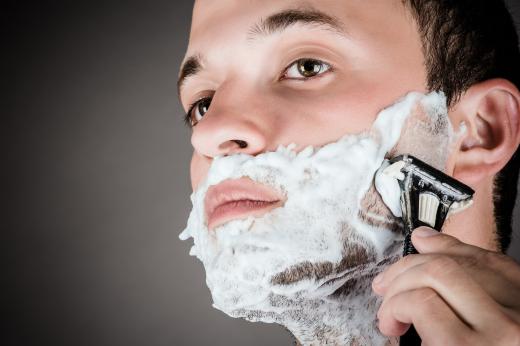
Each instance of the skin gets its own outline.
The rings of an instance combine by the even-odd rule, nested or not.
[[[322,145],[336,140],[346,133],[358,133],[369,128],[379,111],[410,91],[426,92],[426,73],[421,43],[415,22],[399,0],[352,1],[204,0],[195,3],[187,56],[201,56],[201,71],[186,78],[180,86],[180,99],[185,109],[202,97],[212,97],[209,109],[193,128],[192,139],[194,150],[191,166],[192,186],[195,190],[204,179],[214,157],[242,152],[253,155],[276,149],[278,145],[297,144],[297,149],[310,145]],[[407,257],[390,266],[373,286],[375,292],[383,296],[383,303],[378,314],[381,332],[389,336],[403,335],[410,323],[414,324],[423,341],[428,345],[467,344],[520,344],[520,268],[514,261],[497,253],[492,198],[493,177],[508,161],[520,143],[520,94],[515,86],[506,80],[494,79],[473,85],[450,110],[450,118],[456,130],[463,121],[469,131],[455,146],[446,166],[447,173],[472,187],[476,192],[472,208],[449,219],[440,235],[419,238],[415,231],[413,240],[420,254]],[[251,37],[251,26],[272,14],[287,9],[318,9],[336,20],[342,30],[316,25],[296,24],[276,33]],[[321,74],[305,79],[291,63],[302,57],[324,61]]]

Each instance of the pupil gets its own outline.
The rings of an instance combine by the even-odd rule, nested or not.
[[[203,100],[203,101],[199,103],[198,108],[199,113],[202,117],[208,110],[209,106],[209,101],[207,100]]]
[[[300,71],[302,75],[306,76],[310,76],[314,75],[318,73],[320,68],[316,62],[312,60],[305,60],[301,62],[300,63]]]

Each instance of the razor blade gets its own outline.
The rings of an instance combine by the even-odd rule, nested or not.
[[[401,155],[390,160],[390,165],[383,170],[383,174],[394,177],[399,183],[401,194],[400,199],[405,229],[405,242],[404,255],[417,252],[411,242],[411,234],[414,229],[420,226],[427,226],[440,231],[445,221],[450,215],[461,211],[472,205],[474,192],[471,188],[416,158],[410,155]]]

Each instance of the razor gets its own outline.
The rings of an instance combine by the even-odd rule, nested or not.
[[[400,200],[405,233],[403,256],[418,253],[412,243],[411,238],[413,230],[420,226],[427,226],[439,231],[448,217],[465,209],[472,205],[474,191],[466,185],[410,155],[400,155],[390,160],[390,165],[381,172],[397,179],[400,187]],[[409,330],[400,338],[400,345],[421,345],[421,340],[412,325]]]
[[[399,183],[401,195],[400,200],[405,231],[405,237],[403,255],[418,253],[411,242],[411,235],[414,229],[420,226],[428,226],[440,232],[445,220],[449,215],[460,212],[472,205],[474,191],[466,185],[410,155],[401,155],[390,160],[390,165],[384,169],[382,173],[394,177]]]

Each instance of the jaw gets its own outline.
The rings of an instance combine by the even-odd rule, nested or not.
[[[245,319],[254,322],[277,323],[289,330],[301,345],[331,344],[342,345],[386,345],[397,344],[397,339],[387,338],[380,333],[377,327],[377,314],[381,301],[380,297],[374,295],[371,289],[371,284],[374,277],[388,265],[394,262],[400,257],[401,247],[400,240],[392,246],[388,257],[377,263],[373,262],[358,266],[343,275],[328,281],[319,288],[325,292],[329,291],[329,294],[314,298],[297,294],[292,296],[270,294],[269,299],[271,309],[255,310],[248,310],[242,309],[234,311],[231,316]]]

